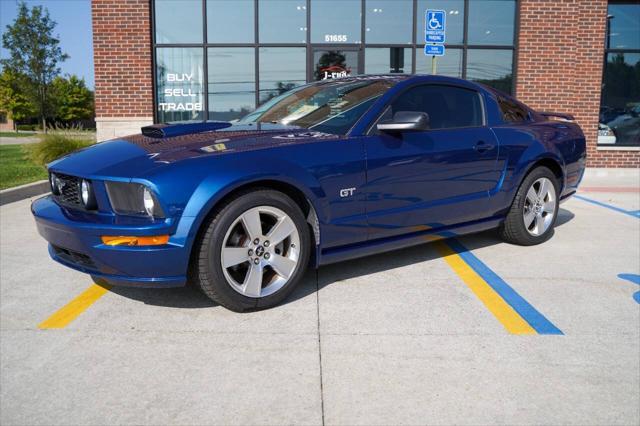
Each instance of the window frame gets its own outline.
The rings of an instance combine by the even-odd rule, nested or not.
[[[311,43],[311,8],[312,0],[298,0],[306,5],[306,42],[278,43],[261,43],[259,35],[260,0],[252,0],[253,8],[254,41],[247,43],[218,43],[208,40],[207,0],[202,0],[202,43],[158,43],[156,39],[156,0],[150,0],[150,29],[152,45],[152,79],[153,121],[158,123],[157,92],[157,71],[156,50],[163,47],[184,48],[194,47],[203,49],[204,85],[205,89],[203,111],[206,122],[209,112],[208,49],[212,47],[249,47],[254,49],[254,91],[255,95],[254,109],[260,105],[260,88],[259,49],[265,47],[306,47],[306,83],[313,82],[313,56],[316,49],[358,50],[358,63],[357,74],[364,74],[365,50],[369,48],[388,48],[395,47],[411,49],[411,66],[405,74],[415,75],[418,55],[423,55],[424,39],[423,32],[418,29],[423,13],[418,11],[418,0],[411,0],[413,13],[411,24],[412,43],[368,43],[366,39],[366,22],[367,0],[361,0],[361,17],[360,21],[361,43]],[[467,55],[469,50],[479,49],[502,50],[512,51],[512,76],[511,93],[515,91],[517,76],[518,40],[520,28],[520,18],[521,0],[514,0],[514,36],[512,44],[504,45],[491,45],[469,44],[468,39],[469,15],[469,5],[472,0],[464,0],[463,43],[451,44],[445,43],[445,48],[460,49],[462,57],[462,79],[467,79]]]

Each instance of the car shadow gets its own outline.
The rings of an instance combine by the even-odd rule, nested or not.
[[[320,288],[356,277],[378,273],[436,259],[440,257],[439,253],[427,242],[423,244],[393,251],[329,265],[321,267],[319,270],[309,269],[296,289],[288,299],[280,305],[285,305],[307,297],[313,294]],[[162,289],[150,288],[119,287],[115,286],[110,288],[111,293],[147,304],[175,308],[194,309],[216,307],[216,303],[212,301],[193,285],[183,287]],[[474,250],[498,244],[507,244],[500,239],[495,230],[490,230],[457,238],[467,249]],[[570,211],[560,207],[555,227],[560,227],[571,221],[576,216]]]

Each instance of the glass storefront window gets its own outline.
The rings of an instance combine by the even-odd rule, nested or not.
[[[468,43],[472,45],[514,45],[515,10],[515,0],[474,0],[469,2]]]
[[[366,5],[366,18],[365,39],[366,43],[373,44],[410,44],[412,41],[412,28],[411,23],[413,19],[413,0],[367,0]]]
[[[608,23],[609,27],[607,33],[607,48],[612,49],[640,49],[640,2],[633,4],[610,4],[608,8]]]
[[[259,10],[259,38],[261,43],[306,43],[307,30],[306,23],[306,0],[260,0],[258,8]]]
[[[615,138],[599,138],[599,143],[603,143],[619,145],[640,145],[640,53],[618,53],[608,53],[604,74],[600,114],[601,131],[609,129]]]
[[[207,38],[209,43],[252,43],[255,41],[254,36],[254,0],[207,0]]]
[[[311,0],[311,43],[318,43],[337,44],[350,43],[361,43],[361,6],[362,4],[360,0]]]
[[[239,119],[255,108],[255,52],[253,48],[220,48],[208,48],[208,103],[209,111],[208,116],[210,120],[229,121]]]
[[[467,53],[467,79],[488,85],[504,92],[510,94],[512,89],[513,73],[513,54],[512,50],[476,49],[469,49]]]
[[[316,50],[313,55],[314,59],[314,81],[324,80],[345,77],[357,74],[358,66],[358,52],[355,50]]]
[[[462,49],[446,48],[445,55],[437,58],[436,72],[439,75],[462,78],[462,71],[463,67],[462,60]],[[432,57],[423,55],[423,52],[417,52],[416,61],[416,74],[432,74]]]
[[[295,87],[306,83],[306,48],[302,47],[285,48],[271,47],[259,48],[259,68],[260,72],[259,83],[259,103],[261,104]]]
[[[203,30],[202,25],[202,12],[203,6],[201,0],[155,0],[155,33],[156,43],[202,43]]]
[[[365,51],[365,73],[370,74],[378,74],[401,73],[410,74],[412,69],[412,48],[391,47],[389,48],[367,48]]]
[[[464,0],[418,0],[416,37],[417,37],[416,43],[420,45],[425,43],[425,20],[426,10],[430,9],[439,10],[444,10],[446,13],[446,44],[462,44],[463,40],[464,18]]]
[[[196,120],[204,120],[204,83],[203,48],[157,48],[156,53],[156,77],[158,117],[159,122],[166,122]]]

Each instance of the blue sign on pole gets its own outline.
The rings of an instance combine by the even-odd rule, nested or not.
[[[445,48],[444,45],[440,44],[431,45],[427,44],[426,46],[425,44],[424,51],[425,55],[430,56],[444,56],[445,52]]]
[[[445,24],[446,12],[443,10],[432,10],[430,9],[426,11],[425,18],[425,43],[445,43]]]

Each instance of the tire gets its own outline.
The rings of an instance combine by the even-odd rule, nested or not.
[[[197,286],[213,301],[235,312],[242,312],[273,307],[288,297],[302,278],[309,260],[311,244],[309,229],[302,211],[292,199],[280,192],[268,189],[256,189],[239,193],[223,206],[214,212],[206,224],[200,239],[196,242],[192,276]],[[272,245],[269,237],[275,238]],[[282,241],[275,241],[286,235]]]
[[[509,243],[526,246],[539,244],[548,240],[553,234],[559,206],[559,183],[553,172],[546,167],[540,166],[531,171],[525,178],[521,184],[504,222],[499,229],[500,237]]]

